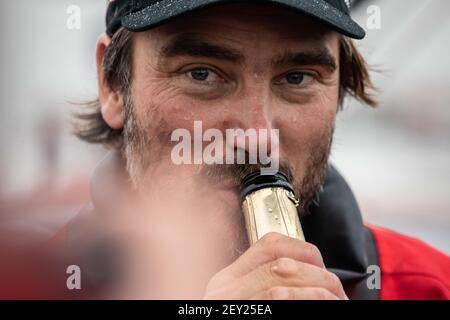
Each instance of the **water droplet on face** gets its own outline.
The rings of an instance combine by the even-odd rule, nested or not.
[[[268,212],[272,213],[273,211],[273,209],[272,208],[268,208]]]

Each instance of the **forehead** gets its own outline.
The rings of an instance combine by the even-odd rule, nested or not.
[[[292,46],[310,45],[314,43],[320,44],[331,42],[338,37],[336,33],[320,22],[296,11],[272,4],[238,4],[224,4],[197,11],[188,15],[177,18],[161,26],[144,33],[147,36],[153,40],[167,41],[183,34],[193,34],[218,41],[227,41],[244,47],[253,44],[264,42],[269,42]]]

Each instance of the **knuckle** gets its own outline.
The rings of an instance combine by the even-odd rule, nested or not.
[[[313,261],[317,262],[322,261],[322,256],[320,251],[318,247],[315,245],[308,243],[307,250],[306,254],[309,261]]]
[[[270,232],[262,237],[260,241],[260,243],[264,246],[269,246],[274,245],[282,239],[283,239],[283,235],[274,232]]]
[[[276,278],[282,278],[289,277],[295,274],[296,274],[299,269],[298,263],[293,259],[285,257],[282,257],[277,259],[270,264],[271,268],[270,268],[272,275]]]
[[[297,263],[298,262],[293,259],[284,257],[283,257],[276,259],[272,264],[272,269],[273,271],[274,267],[277,272],[277,274],[291,274],[297,271],[298,271],[298,267]]]
[[[276,257],[279,250],[279,244],[283,241],[284,237],[283,235],[276,233],[272,232],[265,235],[259,242],[261,248],[263,253],[264,254],[269,257],[272,258]]]

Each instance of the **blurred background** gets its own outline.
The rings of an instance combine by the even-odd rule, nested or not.
[[[349,100],[344,111],[339,115],[332,159],[352,187],[359,202],[366,222],[394,229],[421,239],[450,254],[450,62],[450,21],[447,16],[450,11],[450,2],[446,0],[364,0],[354,2],[353,17],[367,29],[368,37],[358,45],[370,64],[383,72],[374,74],[375,83],[379,90],[380,107],[376,111]],[[0,233],[12,228],[35,229],[32,236],[40,239],[51,236],[57,226],[70,219],[89,200],[89,178],[98,161],[103,157],[105,150],[98,146],[90,146],[79,141],[71,135],[70,116],[74,109],[70,102],[82,102],[96,97],[96,76],[94,55],[96,40],[104,28],[105,0],[92,0],[15,0],[1,3],[0,35],[2,52],[0,80],[2,103],[0,110]],[[68,8],[74,5],[80,7],[81,29],[67,28]]]

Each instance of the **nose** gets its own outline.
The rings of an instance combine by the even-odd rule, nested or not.
[[[274,121],[273,116],[273,111],[270,94],[261,88],[254,87],[246,92],[237,97],[233,104],[232,110],[229,111],[226,121],[228,125],[229,129],[234,129],[235,132],[239,132],[233,140],[227,139],[228,148],[239,151],[244,151],[249,157],[255,161],[255,157],[262,163],[269,161],[261,159],[263,157],[271,157],[275,149],[278,149],[278,135],[277,130],[273,126]]]

